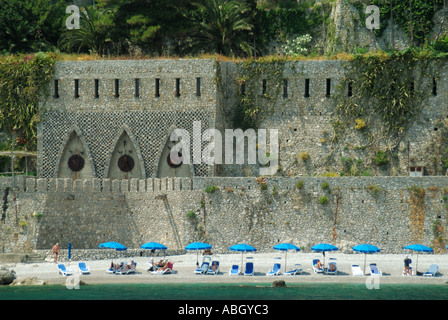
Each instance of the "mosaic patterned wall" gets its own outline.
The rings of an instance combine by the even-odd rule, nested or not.
[[[107,178],[107,171],[116,140],[125,130],[140,151],[147,178],[156,177],[156,170],[161,152],[170,134],[169,129],[174,127],[185,129],[189,132],[193,132],[192,127],[193,121],[201,121],[203,131],[208,128],[209,116],[203,112],[149,112],[141,111],[119,112],[60,112],[52,111],[46,113],[41,126],[42,136],[41,169],[40,176],[46,178],[57,177],[60,156],[71,132],[75,131],[87,149],[89,157],[94,165],[94,175],[99,178]],[[194,165],[194,176],[207,176],[210,168],[205,164]],[[140,157],[134,157],[136,162]]]

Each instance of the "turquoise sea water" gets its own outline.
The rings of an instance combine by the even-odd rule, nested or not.
[[[270,283],[248,284],[209,284],[200,283],[196,284],[98,284],[81,286],[77,289],[68,289],[62,285],[28,286],[8,286],[0,287],[0,300],[242,300],[246,301],[251,300],[448,300],[448,285],[442,284],[438,285],[412,284],[381,284],[379,289],[368,289],[365,284],[356,284],[352,283],[342,284],[309,283],[291,284],[284,288],[273,288]]]

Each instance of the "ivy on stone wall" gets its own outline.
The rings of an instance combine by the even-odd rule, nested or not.
[[[378,145],[379,140],[391,139],[393,147],[398,144],[403,133],[405,133],[411,123],[421,112],[425,98],[431,94],[431,89],[438,77],[437,68],[439,59],[433,59],[428,52],[410,49],[402,52],[383,53],[377,54],[356,55],[348,64],[346,76],[339,87],[336,96],[336,107],[332,123],[334,129],[333,142],[337,142],[347,128],[354,127],[361,118],[364,124],[363,129],[358,131],[369,139],[370,145]],[[372,134],[371,129],[375,126],[376,132]]]
[[[47,84],[53,76],[54,72],[53,66],[56,61],[56,55],[51,53],[40,53],[28,55],[15,55],[0,57],[0,130],[9,133],[14,136],[15,140],[14,145],[32,150],[36,149],[36,128],[39,121],[38,104],[40,92],[47,96],[45,88]]]
[[[239,102],[235,110],[233,120],[233,127],[245,130],[251,128],[258,129],[261,122],[275,111],[279,112],[279,99],[284,90],[285,83],[284,74],[285,63],[287,62],[287,58],[283,57],[267,57],[269,58],[252,59],[238,63],[239,74],[236,80],[238,88],[240,89],[238,96]]]

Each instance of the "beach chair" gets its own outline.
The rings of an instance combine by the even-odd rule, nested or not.
[[[207,274],[212,275],[217,275],[219,272],[219,261],[215,261],[217,260],[213,261],[212,260],[211,267],[208,268],[207,273]],[[216,269],[215,267],[216,265]]]
[[[323,269],[324,268],[320,267],[321,268],[317,267],[317,262],[321,260],[319,259],[313,259],[313,271],[316,273],[323,273]]]
[[[136,267],[137,263],[134,262],[131,266],[126,268],[124,267],[123,267],[115,272],[117,274],[121,275],[125,275],[132,274],[136,272]]]
[[[230,276],[239,275],[240,271],[239,270],[239,265],[232,265],[231,269],[229,270],[229,274]]]
[[[428,269],[423,275],[425,277],[431,277],[436,276],[436,275],[438,272],[438,265],[436,264],[432,264]]]
[[[79,270],[80,274],[90,274],[90,269],[86,264],[85,262],[79,262],[78,265]]]
[[[173,266],[173,262],[168,262],[166,266],[166,268],[161,268],[161,270],[152,271],[151,273],[157,275],[172,274],[174,273]]]
[[[295,264],[295,268],[293,269],[291,269],[284,273],[284,275],[288,276],[292,275],[301,274],[303,271],[301,264]]]
[[[351,266],[352,270],[352,276],[362,276],[364,275],[362,269],[358,266],[360,265],[353,265]]]
[[[329,262],[328,267],[326,271],[326,274],[331,275],[336,275],[337,273],[337,265],[336,260],[335,262],[334,260]]]
[[[244,275],[247,276],[253,276],[254,274],[254,267],[253,262],[247,262],[245,268]]]
[[[73,271],[69,268],[65,268],[67,267],[63,264],[58,264],[58,273],[64,276],[68,276],[73,274]]]
[[[266,274],[268,276],[275,276],[280,275],[281,264],[279,263],[274,263],[273,268],[269,270]]]
[[[206,261],[204,261],[201,266],[202,267],[198,268],[195,270],[194,271],[195,274],[206,274],[208,270],[210,263]]]
[[[374,276],[382,276],[382,273],[377,266],[376,263],[372,263],[371,265],[370,263],[370,267],[371,275]]]

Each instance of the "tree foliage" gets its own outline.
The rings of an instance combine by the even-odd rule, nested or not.
[[[57,42],[62,31],[65,8],[63,0],[36,0],[32,1],[12,0],[2,0],[0,6],[0,52],[5,51],[13,53],[18,52],[35,52],[43,50],[51,50]]]
[[[223,54],[228,56],[237,55],[250,55],[253,47],[249,41],[253,27],[249,20],[245,15],[249,8],[242,2],[222,0],[209,0],[202,4],[198,4],[198,13],[192,20],[195,27],[193,39],[192,51]]]

